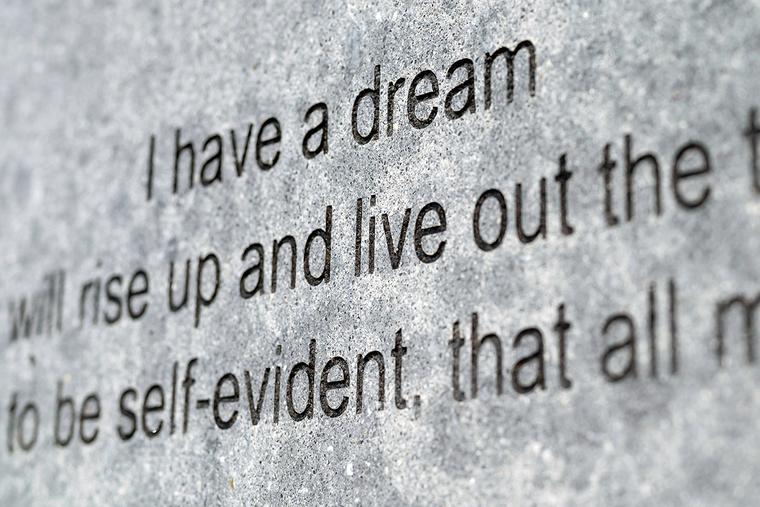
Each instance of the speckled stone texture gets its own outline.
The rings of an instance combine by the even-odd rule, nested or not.
[[[725,319],[726,352],[722,368],[716,358],[716,303],[739,293],[752,299],[760,289],[760,194],[753,189],[747,128],[749,112],[760,105],[760,4],[759,0],[631,1],[267,1],[180,2],[8,0],[0,7],[0,444],[0,506],[53,505],[752,505],[760,495],[760,372],[745,357],[743,321],[738,313]],[[79,326],[80,288],[89,279],[119,273],[126,278],[139,268],[150,274],[149,306],[141,319]],[[291,233],[299,243],[296,289],[281,275],[276,293],[267,292],[246,300],[238,293],[244,248],[255,241],[264,244],[268,271],[272,242]],[[195,327],[192,309],[167,311],[167,268],[212,252],[220,258],[221,286]],[[11,339],[10,303],[45,288],[44,275],[60,269],[66,273],[61,331]],[[224,137],[223,182],[170,192],[175,128],[195,144],[199,172],[202,141],[216,131]],[[492,345],[483,345],[479,397],[470,397],[470,341],[462,349],[462,402],[452,396],[452,326],[457,320],[467,341],[473,312],[478,312],[480,334],[497,333],[503,345],[503,394],[495,394]],[[281,365],[283,387],[293,364],[308,360],[309,340],[316,340],[315,416],[295,423],[282,402],[278,425],[272,422],[274,365]],[[484,108],[484,55],[525,40],[536,48],[536,95],[527,94],[525,61],[518,57],[514,102],[506,104],[502,69],[491,108]],[[87,446],[77,433],[66,447],[54,445],[56,383],[78,406],[89,392],[100,399],[97,440]],[[514,336],[529,325],[539,327],[545,338],[546,388],[519,395],[511,381],[515,361],[527,354],[511,347]],[[637,376],[610,383],[599,366],[607,342],[621,342],[624,328],[601,332],[608,316],[628,312],[636,323]],[[682,184],[691,199],[709,184],[708,201],[691,211],[674,199],[671,167],[678,148],[693,140],[709,148],[710,173]],[[504,192],[509,220],[503,244],[486,253],[473,242],[473,206],[489,187]],[[304,280],[300,263],[307,234],[324,224],[327,205],[333,206],[331,281],[313,288]],[[625,220],[624,135],[632,134],[635,154],[655,153],[661,165],[662,214],[654,214],[649,168],[634,180],[636,216]],[[415,256],[412,232],[419,209],[434,200],[447,212],[446,249],[439,260],[425,265]],[[361,146],[351,136],[351,106],[358,92],[372,85],[374,65],[381,65],[380,138]],[[406,118],[406,93],[413,76],[430,68],[440,79],[439,116],[425,129],[412,128]],[[476,110],[452,121],[443,112],[447,68],[462,57],[474,59]],[[319,377],[327,358],[345,356],[352,374],[347,412],[329,419],[320,407]],[[228,371],[240,382],[239,418],[229,430],[218,429],[210,408],[196,408],[196,399],[212,397],[217,380]],[[156,438],[146,437],[138,413],[149,385],[160,384],[169,403],[174,361],[178,363],[176,432],[171,435],[168,407],[147,420],[165,425]],[[364,198],[365,242],[370,213],[377,217],[377,266],[374,273],[353,274],[356,199]],[[537,222],[539,178],[547,178],[547,237],[525,245],[516,236],[514,189],[519,182],[528,197],[526,228]],[[329,106],[329,152],[308,160],[301,153],[304,112],[317,101]],[[355,411],[356,355],[382,351],[387,373],[385,404],[376,403],[375,369],[367,377],[364,411]],[[259,170],[253,150],[261,123],[276,116],[282,127],[281,155],[273,170]],[[38,439],[29,451],[20,450],[9,408],[15,394],[18,414],[31,399],[40,415]],[[406,208],[413,209],[399,269],[390,267],[380,213],[387,212],[395,236]],[[598,168],[607,143],[618,164],[613,187],[619,225],[610,227],[604,213],[604,188]],[[678,297],[679,370],[672,376],[668,364],[668,280],[674,280]],[[573,235],[560,233],[556,167],[563,152],[573,176],[567,189]],[[249,369],[256,397],[265,367],[271,370],[260,424],[251,426],[243,371]],[[245,174],[236,177],[227,134],[234,128],[241,142],[248,122],[255,124]],[[395,408],[392,350],[397,330],[403,329],[405,410]],[[655,286],[660,363],[657,379],[651,377],[647,296]],[[561,387],[555,322],[562,303],[568,322],[566,361],[572,388]],[[386,83],[405,76],[392,136],[386,136]],[[124,442],[117,432],[131,421],[119,408],[120,395],[133,386],[137,432]],[[187,433],[182,433],[183,380],[189,359],[196,358]],[[146,165],[151,135],[156,138],[154,194],[146,201]],[[495,238],[494,201],[483,217],[484,235]]]

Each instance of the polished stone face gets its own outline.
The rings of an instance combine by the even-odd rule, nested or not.
[[[760,4],[757,0],[666,2],[242,2],[29,2],[11,0],[0,15],[0,470],[0,505],[751,505],[760,494],[760,375],[760,112]]]

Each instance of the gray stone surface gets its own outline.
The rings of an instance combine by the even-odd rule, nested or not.
[[[597,2],[336,2],[27,2],[6,1],[0,17],[0,161],[0,297],[0,505],[748,505],[760,495],[760,403],[757,365],[745,361],[741,317],[726,319],[727,355],[722,368],[716,361],[716,302],[737,294],[755,295],[760,289],[760,196],[752,187],[749,144],[743,135],[750,109],[759,105],[760,4],[757,0]],[[295,423],[282,406],[278,425],[272,424],[270,392],[261,424],[251,427],[242,373],[249,369],[256,390],[264,368],[307,360],[310,339],[317,339],[317,378],[327,358],[341,354],[352,368],[348,410],[337,419],[324,416],[316,390],[314,418]],[[198,145],[207,135],[254,123],[254,132],[270,115],[282,122],[282,153],[274,169],[264,172],[250,158],[244,177],[234,176],[226,143],[222,184],[171,194],[171,154],[175,127]],[[395,235],[405,208],[412,208],[411,230],[420,207],[435,200],[447,210],[446,250],[440,260],[426,265],[416,259],[410,230],[399,269],[390,268],[379,218],[376,273],[354,277],[354,218],[356,198],[377,195],[376,213],[389,212]],[[282,276],[276,293],[240,298],[241,251],[252,241],[265,244],[268,270],[271,241],[293,233],[301,252],[308,232],[324,225],[325,206],[333,206],[331,281],[311,288],[300,273],[293,291]],[[446,69],[461,57],[475,60],[476,112],[451,121],[441,111],[428,129],[413,129],[405,119],[406,93],[401,94],[393,137],[384,134],[387,83],[433,69],[447,93]],[[119,409],[119,395],[132,385],[142,398],[150,384],[160,383],[169,394],[175,360],[181,381],[192,357],[197,357],[188,432],[169,433],[168,408],[160,435],[148,439],[141,429],[127,442],[116,431],[130,421]],[[608,228],[598,167],[606,143],[620,164],[626,133],[632,133],[636,153],[655,152],[662,166],[662,215],[652,213],[652,183],[645,172],[635,180],[636,217]],[[131,273],[140,267],[150,274],[149,310],[139,320],[79,327],[80,286],[92,277]],[[168,265],[214,251],[221,261],[219,294],[194,327],[192,309],[171,314],[166,303]],[[482,352],[480,396],[469,400],[469,343],[463,350],[463,403],[452,398],[450,337],[456,320],[469,340],[471,313],[478,312],[481,334],[497,332],[504,346],[504,392],[495,394],[492,351]],[[11,340],[10,303],[45,287],[44,274],[66,270],[62,331]],[[524,62],[518,63],[514,102],[506,104],[501,73],[491,109],[483,107],[483,67],[486,53],[528,39],[537,47],[536,94],[527,95]],[[53,443],[57,382],[79,407],[86,394],[96,392],[101,404],[97,439],[87,446],[77,436],[64,448]],[[606,341],[621,341],[622,331],[602,334],[604,319],[623,310],[635,317],[639,376],[611,384],[599,369]],[[677,282],[680,371],[671,376],[662,342],[659,377],[650,379],[646,290],[656,284],[658,337],[668,337],[667,280]],[[518,395],[511,384],[516,332],[539,325],[546,338],[546,389]],[[678,148],[693,139],[709,147],[711,174],[684,184],[691,197],[708,183],[711,195],[702,207],[687,211],[673,199],[671,165]],[[505,194],[510,218],[503,245],[485,253],[473,243],[472,216],[477,196],[493,186]],[[382,65],[381,139],[360,147],[350,135],[351,104],[358,91],[371,85],[374,65]],[[548,178],[548,238],[523,246],[515,236],[515,183],[535,197],[540,177]],[[355,356],[376,349],[386,356],[387,396],[382,408],[371,401],[375,378],[369,374],[364,413],[355,413]],[[241,381],[238,420],[228,431],[216,427],[211,408],[195,408],[195,399],[213,396],[215,382],[228,371]],[[300,152],[305,109],[322,100],[330,107],[329,152],[307,161]],[[15,394],[20,405],[33,400],[40,414],[39,437],[31,450],[8,449],[10,401]],[[398,328],[405,339],[404,396],[421,398],[420,408],[395,408],[391,348]],[[573,235],[560,234],[555,173],[563,152],[573,173],[569,191]],[[560,387],[555,323],[558,304],[564,303],[569,321],[567,360],[572,388]],[[157,136],[154,196],[145,201],[146,162],[151,134]],[[622,218],[624,182],[620,165],[615,175],[615,208]],[[484,231],[494,238],[495,226],[484,219]],[[525,220],[538,220],[533,205]]]

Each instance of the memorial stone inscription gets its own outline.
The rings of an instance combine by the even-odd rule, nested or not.
[[[40,2],[10,1],[1,14],[0,265],[0,505],[748,505],[760,496],[760,258],[760,4],[757,0],[598,2],[335,2]]]

